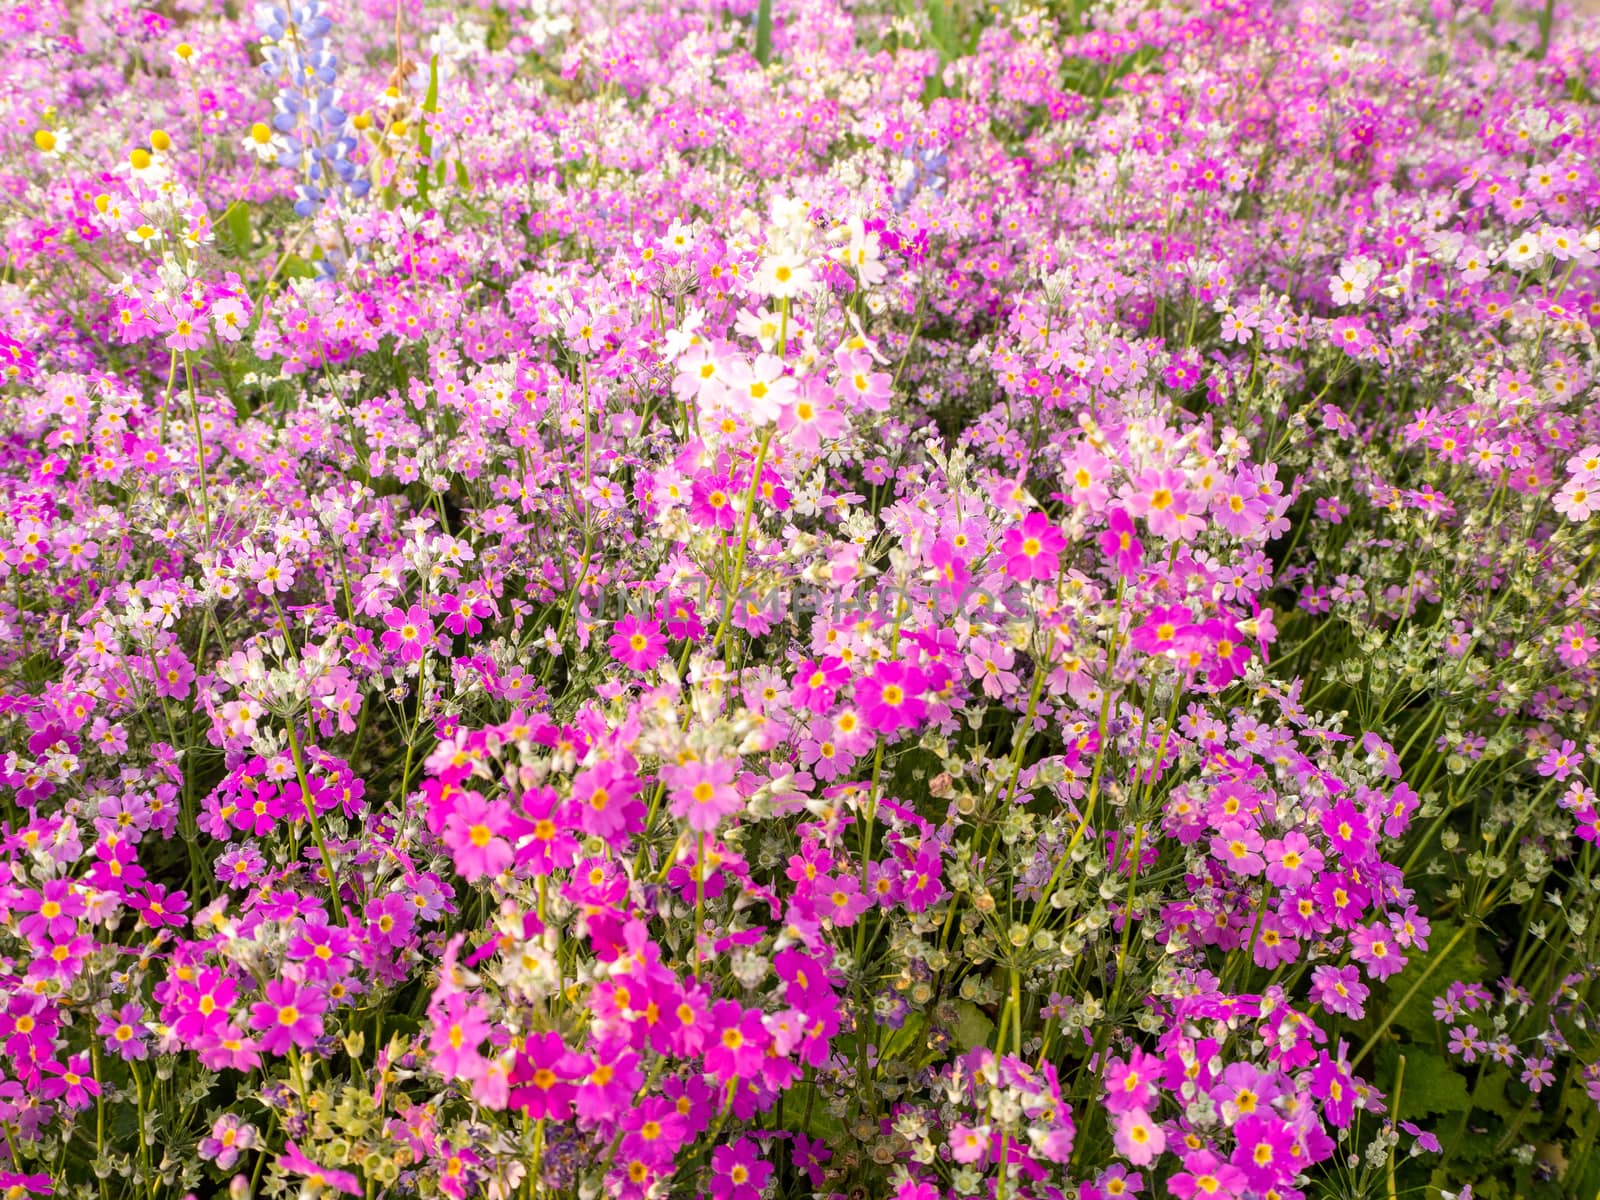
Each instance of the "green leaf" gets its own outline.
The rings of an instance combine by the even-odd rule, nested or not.
[[[909,1015],[902,1026],[892,1032],[880,1051],[880,1061],[913,1057],[923,1041],[922,1035],[926,1025],[926,1017],[924,1013],[917,1012]]]
[[[1600,1195],[1600,1156],[1591,1153],[1580,1163],[1569,1183],[1572,1188],[1572,1194],[1580,1196],[1593,1196]]]
[[[1506,1122],[1514,1119],[1518,1107],[1506,1098],[1505,1093],[1509,1074],[1503,1070],[1485,1070],[1472,1091],[1471,1100],[1473,1107],[1494,1114]]]
[[[423,101],[423,111],[427,113],[436,113],[438,109],[439,86],[438,63],[438,55],[434,54],[430,59],[430,74],[429,85]]]
[[[299,255],[291,255],[284,262],[278,273],[279,277],[285,279],[304,278],[309,279],[315,277],[315,269],[309,261]]]
[[[222,221],[232,251],[240,257],[247,255],[252,245],[251,221],[248,205],[241,201],[234,201],[223,214]]]
[[[810,1137],[830,1142],[836,1142],[843,1138],[845,1130],[844,1124],[829,1111],[825,1101],[814,1084],[802,1081],[789,1088],[783,1099],[785,1123],[791,1127],[803,1120],[803,1131]]]
[[[963,1051],[987,1044],[995,1028],[994,1022],[976,1005],[966,1000],[957,1000],[955,1004],[958,1012],[957,1022],[952,1034],[955,1042]]]
[[[772,0],[760,0],[756,19],[754,55],[759,63],[764,67],[768,65],[771,55],[772,25]]]
[[[955,23],[945,0],[925,0],[929,22],[931,39],[940,53],[942,63],[947,63],[961,54],[960,42]]]
[[[470,193],[471,189],[469,176],[463,162],[458,159],[455,165],[455,173],[457,186],[462,190]]]
[[[1449,1062],[1431,1051],[1411,1045],[1405,1051],[1406,1067],[1402,1082],[1397,1114],[1400,1119],[1417,1120],[1439,1113],[1459,1113],[1468,1103],[1468,1091],[1465,1077],[1453,1068]],[[1388,1045],[1378,1056],[1379,1068],[1375,1080],[1380,1083],[1394,1080],[1399,1054],[1396,1048]]]
[[[438,54],[430,57],[429,82],[422,105],[423,117],[419,126],[418,147],[423,160],[418,170],[418,193],[426,201],[430,185],[430,176],[427,160],[431,158],[433,147],[427,116],[438,112],[439,82]]]

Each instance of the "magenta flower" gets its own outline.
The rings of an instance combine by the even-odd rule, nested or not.
[[[137,1004],[126,1004],[114,1013],[108,1012],[100,1013],[95,1032],[103,1038],[107,1051],[129,1061],[144,1059],[148,1055],[147,1030],[143,1020],[143,1009]]]
[[[557,1032],[548,1032],[529,1037],[522,1051],[517,1054],[509,1079],[510,1084],[509,1103],[511,1107],[525,1110],[530,1119],[566,1120],[571,1115],[571,1106],[578,1081],[589,1074],[590,1066],[587,1058],[571,1051]]]
[[[90,1058],[86,1055],[70,1056],[66,1063],[48,1062],[41,1064],[44,1073],[39,1085],[39,1095],[45,1100],[58,1100],[68,1111],[88,1107],[93,1098],[101,1094],[101,1085],[93,1078]]]
[[[1296,1129],[1286,1121],[1268,1113],[1254,1113],[1242,1117],[1235,1127],[1236,1144],[1229,1161],[1247,1185],[1264,1194],[1292,1179],[1303,1169],[1303,1162],[1296,1145],[1298,1138]]]
[[[14,904],[15,911],[29,914],[18,921],[18,932],[29,939],[70,937],[77,930],[77,919],[86,912],[85,900],[71,879],[54,879],[45,882],[40,891],[24,890]]]
[[[1143,562],[1143,546],[1137,535],[1136,526],[1125,509],[1118,507],[1111,510],[1107,530],[1100,535],[1099,544],[1102,553],[1121,575],[1129,577],[1135,576]]]
[[[710,761],[692,761],[679,766],[667,766],[662,769],[662,778],[668,783],[671,811],[698,832],[711,832],[725,819],[741,811],[744,806],[744,799],[733,785],[737,770],[737,763],[729,758]]]
[[[359,1178],[352,1173],[323,1167],[306,1157],[294,1140],[289,1140],[286,1144],[285,1152],[277,1158],[277,1166],[287,1174],[303,1178],[313,1192],[331,1191],[360,1197],[363,1193]]]
[[[1360,1020],[1364,1013],[1364,1003],[1370,990],[1360,982],[1358,970],[1353,966],[1337,967],[1329,965],[1319,965],[1312,970],[1311,998],[1325,1008],[1354,1020]]]
[[[1400,949],[1392,931],[1385,925],[1375,923],[1369,926],[1359,926],[1351,930],[1349,936],[1351,957],[1364,966],[1369,977],[1381,981],[1399,973],[1406,965],[1407,957]]]
[[[244,1154],[258,1146],[259,1133],[255,1126],[243,1121],[233,1113],[224,1113],[214,1122],[210,1134],[199,1142],[197,1151],[202,1158],[213,1162],[222,1171],[231,1170]]]
[[[871,675],[856,682],[856,695],[861,707],[861,716],[867,727],[881,733],[891,733],[920,724],[926,713],[926,706],[920,697],[926,686],[926,679],[920,671],[902,662],[882,661],[876,665]]]
[[[304,987],[287,980],[277,979],[268,981],[264,989],[264,999],[255,1003],[251,1010],[252,1027],[260,1034],[261,1049],[270,1054],[283,1055],[292,1047],[309,1049],[323,1032],[322,1016],[327,1006],[326,998],[314,989]]]
[[[475,793],[468,792],[461,797],[454,810],[446,819],[443,831],[444,844],[451,850],[457,871],[469,882],[504,871],[513,861],[512,845],[503,835],[511,821],[511,807],[503,801],[490,801]]]
[[[719,1181],[715,1188],[715,1193],[730,1200],[757,1200],[772,1171],[771,1165],[760,1156],[754,1143],[747,1139],[741,1139],[732,1145],[719,1146],[712,1153],[712,1168],[715,1178]]]
[[[1054,579],[1060,570],[1060,554],[1066,545],[1066,539],[1059,529],[1044,513],[1036,511],[1028,514],[1019,526],[1007,530],[1002,539],[1000,549],[1007,574],[1020,582],[1032,580],[1048,581]]]
[[[1262,857],[1263,841],[1256,830],[1240,822],[1230,821],[1223,824],[1211,842],[1211,853],[1235,874],[1247,877],[1259,874],[1264,870],[1265,863]]]
[[[1198,627],[1192,623],[1189,609],[1182,605],[1153,606],[1142,622],[1131,631],[1128,643],[1136,650],[1150,655],[1187,649],[1198,640]]]
[[[1106,1093],[1105,1105],[1112,1113],[1120,1113],[1137,1109],[1148,1110],[1155,1105],[1158,1097],[1156,1090],[1161,1064],[1160,1059],[1135,1047],[1127,1059],[1113,1058],[1106,1067],[1103,1076]]]
[[[661,659],[667,644],[658,622],[641,618],[630,614],[617,621],[607,644],[614,659],[633,670],[642,672],[651,669]]]
[[[153,883],[146,885],[144,892],[131,894],[127,902],[138,912],[143,923],[154,930],[166,926],[179,927],[186,923],[185,913],[188,907],[188,897],[183,891],[169,892],[165,886]]]
[[[763,1024],[759,1009],[745,1009],[735,1001],[718,1001],[710,1014],[715,1027],[706,1046],[704,1062],[706,1072],[723,1079],[751,1076],[759,1069],[771,1038]]]
[[[805,660],[795,670],[791,701],[796,708],[815,713],[825,713],[832,705],[838,692],[849,680],[850,673],[839,658],[830,656],[819,661]]]
[[[432,641],[434,632],[430,618],[421,604],[413,603],[407,608],[393,607],[384,614],[385,631],[380,638],[383,648],[396,656],[399,662],[406,664],[420,661]]]

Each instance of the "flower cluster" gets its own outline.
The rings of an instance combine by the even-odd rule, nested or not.
[[[1600,1185],[1595,969],[1600,960],[1600,405],[1600,120],[1585,82],[1600,63],[1600,23],[1541,5],[1181,3],[648,3],[212,8],[46,0],[8,13],[7,262],[0,289],[0,1181],[7,1195],[510,1197],[1234,1198],[1593,1193]]]
[[[277,135],[270,143],[277,165],[296,173],[294,213],[305,218],[315,212],[333,189],[346,186],[354,198],[365,196],[371,180],[358,177],[358,164],[350,157],[357,144],[348,114],[340,106],[336,88],[337,57],[327,43],[333,25],[318,0],[307,0],[290,8],[268,3],[256,4],[255,21],[261,35],[263,73],[278,86],[271,125]],[[263,144],[252,128],[248,149]],[[371,121],[358,117],[353,126],[359,130]]]

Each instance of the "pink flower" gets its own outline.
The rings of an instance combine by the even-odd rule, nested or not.
[[[951,1157],[954,1161],[964,1164],[972,1164],[985,1156],[990,1143],[990,1128],[986,1125],[969,1126],[958,1123],[951,1127],[950,1138]]]
[[[807,451],[815,450],[826,440],[831,440],[843,434],[848,426],[846,415],[826,391],[826,386],[818,376],[803,382],[793,404],[784,409],[779,419],[778,427],[791,447]]]
[[[1600,647],[1600,640],[1587,633],[1584,624],[1575,622],[1564,627],[1561,631],[1557,646],[1557,654],[1563,664],[1571,669],[1585,666]]]
[[[637,827],[644,812],[643,806],[636,798],[638,783],[633,775],[614,762],[603,761],[573,777],[570,808],[576,810],[576,823],[583,831],[611,840]]]
[[[861,408],[876,412],[885,412],[890,408],[892,378],[887,372],[875,371],[873,359],[866,349],[852,351],[840,350],[835,360],[840,372],[836,393],[840,402],[846,409]]]
[[[1364,1014],[1364,1003],[1369,994],[1369,989],[1359,981],[1359,974],[1354,966],[1338,967],[1319,964],[1312,972],[1311,996],[1314,1001],[1330,1011],[1359,1021]]]
[[[671,811],[698,832],[711,832],[724,819],[741,811],[745,801],[732,785],[738,767],[733,760],[721,759],[710,761],[692,761],[679,766],[667,766],[662,769],[662,778],[668,783]]]
[[[387,628],[380,638],[384,649],[396,655],[402,664],[420,661],[433,639],[433,628],[430,618],[421,604],[414,603],[405,609],[393,607],[384,615],[384,622]]]
[[[1192,1197],[1199,1197],[1203,1200],[1229,1200],[1242,1194],[1246,1185],[1243,1174],[1210,1151],[1202,1150],[1190,1154],[1184,1161],[1184,1170],[1174,1175],[1167,1183],[1168,1190],[1180,1200],[1188,1200]]]
[[[652,668],[663,655],[667,644],[659,623],[629,614],[617,622],[607,644],[614,659],[633,670],[646,671]]]
[[[507,802],[489,801],[474,793],[465,793],[445,822],[442,839],[452,852],[457,870],[466,881],[472,882],[486,875],[498,875],[510,865],[513,857],[512,845],[500,835],[510,823],[511,811]]]
[[[1600,509],[1600,484],[1590,477],[1578,476],[1568,480],[1552,501],[1554,509],[1574,522],[1583,522]]]
[[[201,323],[182,315],[175,320],[172,330],[165,339],[165,345],[170,349],[187,351],[198,350],[205,344],[205,326]]]
[[[1119,1154],[1136,1166],[1147,1166],[1166,1149],[1166,1135],[1161,1126],[1153,1122],[1144,1108],[1135,1108],[1119,1114],[1114,1135],[1114,1143]]]
[[[255,559],[251,566],[251,577],[257,581],[258,589],[267,597],[288,592],[293,587],[295,580],[295,574],[292,563],[272,553],[266,553]]]
[[[1272,839],[1265,844],[1266,877],[1269,882],[1281,888],[1300,887],[1311,882],[1323,867],[1324,858],[1320,851],[1314,848],[1303,833],[1296,830],[1288,832],[1282,839]]]
[[[1403,970],[1407,962],[1407,957],[1399,948],[1393,933],[1388,927],[1376,923],[1369,926],[1357,926],[1350,931],[1349,937],[1351,957],[1364,966],[1369,977],[1379,981],[1385,980]]]
[[[261,1048],[269,1054],[284,1054],[293,1046],[308,1050],[323,1033],[322,1015],[326,1008],[326,999],[321,993],[283,979],[268,980],[264,990],[264,999],[255,1003],[250,1011],[253,1027],[261,1034]]]
[[[1253,480],[1242,478],[1212,494],[1211,506],[1215,524],[1229,533],[1239,537],[1249,537],[1264,525],[1268,514],[1267,506],[1255,497]]]
[[[890,733],[919,724],[926,714],[926,706],[918,696],[926,687],[926,679],[918,669],[899,662],[884,661],[877,663],[872,675],[857,682],[856,691],[863,720],[868,727],[882,733]]]
[[[1190,496],[1185,489],[1186,479],[1182,472],[1171,468],[1163,468],[1144,472],[1119,493],[1131,513],[1144,518],[1151,533],[1163,537],[1187,539],[1197,534],[1203,522],[1190,516]]]
[[[1265,864],[1260,852],[1262,848],[1262,839],[1256,830],[1239,822],[1231,821],[1221,825],[1211,844],[1212,854],[1235,874],[1248,877],[1260,874]]]
[[[1000,552],[1004,558],[1006,572],[1011,578],[1024,582],[1031,580],[1051,581],[1060,570],[1060,553],[1066,546],[1065,536],[1043,512],[1031,512],[1020,526],[1007,530],[1002,539]]]
[[[1124,578],[1135,576],[1142,564],[1143,546],[1138,538],[1135,524],[1125,509],[1119,507],[1112,509],[1107,530],[1100,536],[1099,545],[1102,553]]]
[[[861,892],[859,883],[854,875],[842,874],[836,877],[825,876],[818,879],[811,893],[819,916],[826,918],[839,928],[853,926],[860,915],[870,907],[871,901]]]
[[[1560,746],[1548,749],[1537,765],[1536,770],[1541,777],[1553,778],[1558,781],[1564,781],[1584,763],[1585,756],[1571,739],[1564,739]]]
[[[967,594],[967,587],[971,578],[967,560],[959,554],[949,539],[941,538],[932,545],[929,551],[929,561],[935,572],[935,587],[944,598],[946,611],[954,611]]]
[[[735,414],[745,418],[758,427],[776,423],[796,397],[798,385],[793,377],[786,375],[783,360],[771,354],[760,354],[751,364],[739,359],[730,360],[722,377],[724,386],[723,399]]]
[[[429,1010],[432,1026],[429,1047],[434,1069],[447,1079],[476,1075],[481,1068],[482,1059],[477,1050],[492,1029],[476,1006],[462,992],[450,992],[442,998],[436,997]]]
[[[353,1173],[322,1167],[305,1156],[294,1140],[288,1140],[284,1153],[277,1159],[277,1164],[286,1174],[304,1177],[313,1192],[330,1190],[349,1195],[361,1196],[363,1192],[359,1179]]]

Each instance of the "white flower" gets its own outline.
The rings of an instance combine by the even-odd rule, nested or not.
[[[1378,264],[1372,260],[1364,257],[1356,257],[1343,261],[1338,274],[1330,277],[1329,284],[1334,303],[1340,305],[1350,305],[1359,303],[1365,298],[1368,289],[1378,273]]]
[[[751,365],[737,359],[729,364],[726,380],[726,403],[736,412],[758,426],[775,423],[786,405],[791,402],[797,389],[797,382],[784,374],[784,362],[771,354],[760,354]]]
[[[1503,261],[1514,267],[1537,267],[1544,257],[1544,251],[1537,236],[1531,233],[1525,233],[1512,241],[1503,255]]]
[[[815,277],[814,273],[802,258],[788,254],[777,254],[764,259],[752,282],[753,290],[780,299],[796,297],[812,287]]]
[[[239,145],[242,150],[264,164],[274,164],[277,160],[279,149],[274,133],[270,126],[262,122],[255,122],[240,141]]]
[[[857,275],[865,287],[877,286],[886,276],[887,270],[880,258],[879,238],[877,233],[866,231],[861,217],[852,217],[843,231],[847,243],[839,253],[840,260]]]
[[[763,351],[770,352],[777,342],[781,327],[781,318],[764,307],[758,311],[743,310],[740,314],[735,327],[737,332],[758,341]]]

